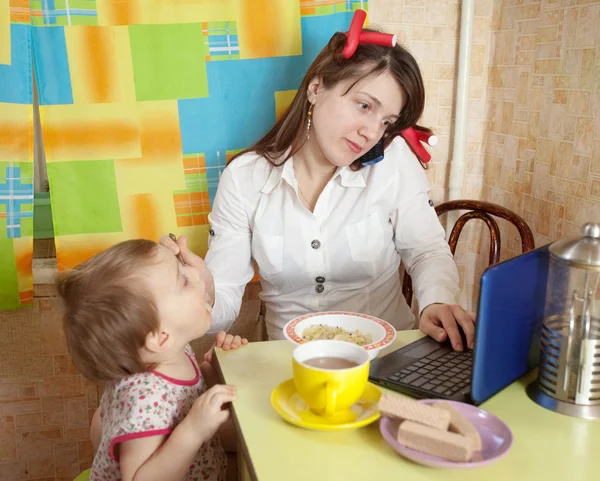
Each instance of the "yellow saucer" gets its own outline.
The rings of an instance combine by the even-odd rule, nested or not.
[[[325,417],[312,412],[297,391],[293,379],[289,379],[278,386],[271,393],[271,403],[276,412],[286,421],[294,425],[308,429],[324,431],[334,431],[354,429],[367,425],[377,420],[380,416],[378,408],[378,402],[381,396],[381,391],[373,383],[368,383],[362,396],[351,408],[332,417]]]

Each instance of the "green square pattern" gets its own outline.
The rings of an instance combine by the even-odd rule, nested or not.
[[[0,272],[0,305],[4,309],[14,309],[20,307],[18,284],[18,279],[16,265],[14,254],[13,239],[9,239],[3,234],[7,232],[7,218],[0,218],[0,245]]]
[[[129,33],[137,101],[178,99],[208,97],[208,81],[206,67],[206,57],[209,53],[203,35],[201,23],[192,23],[188,24],[140,25],[129,25]]]
[[[114,164],[114,160],[102,160],[98,161],[83,161],[51,162],[47,166],[51,189],[51,201],[53,208],[53,221],[56,236],[79,234],[121,232],[122,226],[118,199]]]

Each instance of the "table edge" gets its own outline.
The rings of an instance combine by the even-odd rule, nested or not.
[[[251,481],[259,481],[245,440],[242,431],[233,402],[230,407],[231,418],[234,425],[235,431],[238,438],[236,443],[240,446],[242,453],[238,452],[237,455],[242,455],[245,459],[245,464]],[[215,349],[213,356],[213,366],[220,384],[225,384],[225,380],[222,369],[219,362],[217,350]]]

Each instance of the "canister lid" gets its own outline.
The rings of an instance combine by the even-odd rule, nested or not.
[[[581,236],[574,236],[559,240],[551,244],[549,248],[551,255],[567,263],[576,267],[584,268],[588,267],[593,268],[600,268],[600,223],[591,222],[586,224],[582,227]]]

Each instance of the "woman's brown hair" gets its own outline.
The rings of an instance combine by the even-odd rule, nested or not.
[[[353,80],[345,95],[361,80],[371,75],[389,71],[406,94],[406,103],[396,122],[387,128],[383,138],[386,146],[403,130],[411,126],[426,130],[416,125],[424,110],[425,96],[424,83],[416,60],[406,49],[399,45],[392,47],[376,45],[360,44],[352,57],[345,59],[342,54],[346,39],[346,34],[339,32],[332,36],[327,46],[321,51],[308,70],[291,104],[267,134],[250,147],[237,154],[231,160],[247,152],[253,152],[264,157],[273,165],[280,165],[288,160],[298,151],[306,139],[307,112],[310,104],[307,95],[309,84],[314,78],[320,78],[324,88],[330,89],[336,86],[340,81]],[[357,160],[350,166],[354,170],[362,169],[362,164]],[[375,31],[368,28],[362,31]],[[288,150],[290,152],[282,159]]]
[[[63,302],[63,326],[70,355],[76,368],[88,379],[109,381],[118,379],[154,368],[141,360],[140,353],[148,333],[159,329],[159,320],[156,306],[150,292],[145,288],[140,270],[154,262],[158,246],[155,242],[140,239],[122,242],[98,254],[71,270],[60,274],[56,282],[59,296]]]

